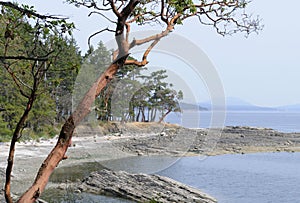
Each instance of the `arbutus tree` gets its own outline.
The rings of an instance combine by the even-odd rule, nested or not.
[[[76,109],[70,116],[62,127],[57,143],[43,163],[32,186],[20,197],[19,202],[34,202],[44,190],[48,181],[50,176],[60,161],[64,159],[67,149],[71,142],[72,136],[75,128],[84,117],[90,113],[92,104],[101,91],[113,77],[119,68],[121,68],[124,64],[129,65],[135,65],[139,67],[145,66],[148,62],[147,58],[152,49],[155,47],[160,40],[174,30],[175,26],[181,25],[186,19],[194,17],[199,19],[200,24],[207,25],[213,27],[218,34],[225,35],[241,32],[248,34],[259,31],[262,27],[260,25],[260,20],[249,15],[244,11],[250,1],[242,0],[202,0],[198,1],[188,0],[110,0],[103,0],[99,1],[89,0],[68,0],[68,2],[78,7],[82,6],[91,9],[90,15],[99,15],[106,19],[114,27],[108,27],[91,35],[88,41],[90,42],[92,37],[103,32],[108,31],[114,33],[118,48],[114,53],[114,61],[99,77],[87,92]],[[143,39],[135,39],[129,42],[129,37],[132,24],[136,24],[141,27],[148,24],[160,24],[163,30],[155,35],[149,36]],[[150,44],[140,60],[132,59],[127,59],[131,48],[148,43]],[[113,19],[109,17],[111,12],[114,16]]]

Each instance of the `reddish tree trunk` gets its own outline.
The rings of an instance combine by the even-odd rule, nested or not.
[[[63,159],[68,148],[71,143],[71,139],[75,128],[86,115],[89,114],[91,106],[95,100],[95,99],[117,71],[124,63],[128,55],[124,56],[111,65],[97,80],[86,94],[74,112],[68,119],[62,128],[56,145],[44,161],[39,170],[35,180],[33,184],[20,198],[18,202],[23,203],[28,203],[33,202],[38,199],[40,195],[44,190],[51,174],[59,163]]]

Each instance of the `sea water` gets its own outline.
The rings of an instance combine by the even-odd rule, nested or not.
[[[299,186],[300,180],[300,153],[256,153],[254,154],[246,154],[242,155],[238,154],[206,157],[183,157],[175,160],[168,157],[134,157],[116,160],[110,165],[114,169],[123,170],[131,172],[143,172],[145,169],[145,165],[157,165],[161,166],[162,171],[157,171],[156,174],[166,176],[191,186],[199,189],[216,198],[219,203],[293,203],[300,202],[300,190]],[[123,202],[131,202],[124,200],[115,198],[86,194],[75,202],[112,202],[116,203]],[[169,161],[168,165],[162,165],[164,161]],[[56,202],[68,202],[61,199]],[[107,166],[107,163],[103,163]]]
[[[300,153],[256,153],[258,154],[236,155],[225,155],[210,157],[203,160],[196,157],[184,157],[171,167],[158,174],[166,176],[200,189],[218,199],[219,203],[293,203],[300,202]]]
[[[162,171],[157,171],[156,174],[166,176],[178,181],[199,189],[216,198],[219,203],[293,203],[300,202],[300,153],[256,153],[254,154],[241,154],[225,155],[205,157],[183,157],[177,160],[166,157],[154,157],[150,158],[140,157],[135,157],[123,159],[114,162],[112,169],[125,170],[131,172],[147,172],[144,166],[156,165],[161,166]],[[164,162],[168,164],[161,165]]]
[[[224,122],[219,122],[218,125],[221,126],[241,126],[260,127],[271,128],[283,132],[300,132],[300,112],[291,112],[269,111],[228,111],[223,114],[225,118]],[[211,111],[185,111],[183,115],[176,113],[172,113],[168,116],[166,120],[167,122],[179,124],[189,128],[207,128],[211,127],[212,123],[213,115]]]

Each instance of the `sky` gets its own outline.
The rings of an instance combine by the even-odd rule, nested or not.
[[[213,65],[217,72],[223,85],[226,97],[237,97],[256,105],[270,107],[300,103],[300,93],[298,89],[300,86],[300,38],[299,40],[300,26],[298,12],[300,5],[300,0],[292,0],[287,4],[283,5],[276,1],[273,4],[271,1],[253,0],[248,9],[249,13],[260,16],[263,20],[264,28],[259,34],[252,34],[246,39],[242,33],[224,37],[217,34],[211,27],[200,25],[196,19],[189,20],[175,29],[174,34],[182,36],[186,38],[195,44],[202,50]],[[99,30],[106,27],[106,23],[98,16],[86,17],[89,13],[87,9],[79,8],[62,2],[64,0],[20,0],[19,3],[24,3],[35,6],[37,11],[43,13],[57,14],[69,17],[71,21],[74,21],[77,28],[73,34],[79,46],[84,53],[87,49],[87,40],[88,36]],[[105,42],[113,39],[113,33],[106,33],[93,39],[93,44],[97,44],[100,39]]]

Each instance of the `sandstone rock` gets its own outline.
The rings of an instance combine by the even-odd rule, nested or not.
[[[84,192],[89,192],[97,194],[106,195],[111,195],[133,200],[139,202],[143,202],[153,200],[164,203],[179,202],[186,202],[213,203],[217,202],[217,200],[202,192],[197,189],[190,187],[166,177],[164,177],[157,175],[135,174],[130,174],[126,172],[122,171],[118,172],[107,170],[103,170],[91,173],[91,175],[78,185],[78,189]]]

